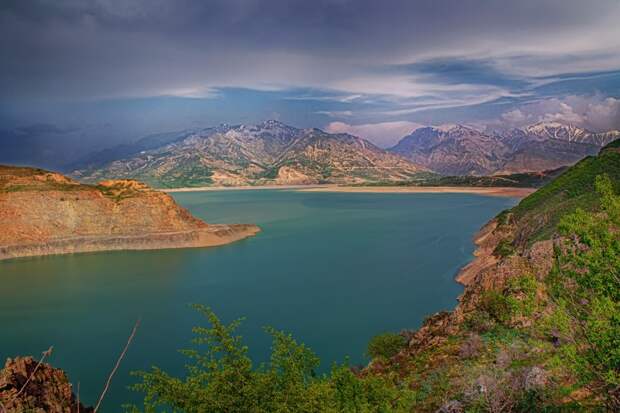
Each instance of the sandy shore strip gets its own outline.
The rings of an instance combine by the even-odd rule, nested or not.
[[[178,192],[226,191],[241,190],[272,190],[276,189],[289,190],[293,190],[305,192],[332,192],[355,193],[468,193],[495,196],[522,198],[534,192],[537,188],[495,187],[438,187],[430,186],[426,187],[422,186],[343,186],[335,184],[326,184],[318,185],[272,185],[250,186],[214,187],[195,187],[164,189],[162,191],[171,193]]]
[[[177,188],[161,189],[161,191],[168,192],[192,192],[215,191],[246,191],[266,189],[284,189],[305,192],[334,192],[367,193],[406,194],[410,193],[429,194],[436,194],[440,193],[453,194],[474,194],[494,196],[503,196],[513,198],[524,198],[536,190],[536,188],[492,187],[466,186],[347,186],[332,184],[317,185],[272,185],[240,186],[203,186],[184,188]]]
[[[180,192],[191,192],[214,191],[224,191],[247,190],[258,190],[289,189],[287,190],[307,189],[326,186],[327,185],[260,185],[252,186],[249,185],[245,186],[213,186],[193,187],[171,188],[163,188],[158,190],[169,193]]]
[[[422,186],[361,186],[347,186],[327,185],[308,188],[299,189],[300,191],[309,192],[335,192],[358,193],[468,193],[485,195],[522,198],[530,194],[536,190],[535,188],[496,187],[438,187],[430,186],[426,187]]]

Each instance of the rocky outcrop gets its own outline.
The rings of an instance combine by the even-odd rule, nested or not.
[[[407,347],[399,357],[415,355],[446,343],[450,336],[458,334],[469,315],[481,309],[486,292],[493,291],[502,291],[509,283],[510,279],[528,274],[533,274],[539,279],[543,279],[549,272],[553,264],[553,241],[542,241],[535,243],[524,253],[507,257],[493,257],[492,252],[501,236],[493,233],[497,230],[497,224],[494,219],[481,230],[481,237],[474,261],[466,266],[456,278],[465,285],[465,289],[459,298],[459,302],[453,311],[437,313],[427,318],[421,327],[412,334]],[[522,324],[524,320],[513,320],[515,325]],[[525,322],[531,323],[532,319]]]
[[[38,361],[30,357],[17,357],[13,359],[9,358],[0,373],[0,413],[20,413],[24,412],[41,413],[89,413],[94,411],[92,407],[86,407],[79,403],[67,376],[62,370],[54,368],[47,364],[43,363],[38,366]]]
[[[254,225],[245,224],[229,225],[210,225],[194,217],[185,209],[179,206],[169,194],[154,190],[142,183],[131,180],[105,181],[94,186],[81,184],[59,174],[41,170],[0,166],[0,259],[4,259],[28,256],[111,250],[136,250],[216,246],[236,241],[256,234],[260,230]]]
[[[497,232],[497,220],[491,220],[478,232],[474,238],[474,242],[477,248],[474,252],[474,258],[471,262],[461,269],[456,277],[456,281],[466,286],[469,285],[482,270],[488,268],[497,263],[497,258],[492,254],[497,245],[501,237]]]

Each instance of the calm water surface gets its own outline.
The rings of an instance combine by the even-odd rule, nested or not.
[[[453,307],[462,288],[452,280],[459,267],[471,259],[473,234],[490,218],[517,200],[465,194],[377,194],[309,193],[280,190],[179,193],[174,197],[194,214],[212,223],[246,222],[259,224],[263,230],[257,237],[219,248],[132,252],[117,252],[34,258],[0,262],[0,359],[27,354],[38,355],[52,344],[56,348],[49,362],[67,371],[73,383],[81,382],[81,399],[93,405],[138,316],[143,323],[112,385],[103,411],[119,411],[121,403],[139,400],[140,396],[125,389],[133,381],[128,372],[156,365],[181,374],[184,358],[175,351],[188,346],[192,327],[202,320],[188,305],[201,302],[212,307],[225,322],[243,316],[247,318],[241,330],[255,359],[262,360],[268,355],[270,340],[261,327],[268,325],[291,332],[320,355],[323,369],[349,356],[352,363],[363,363],[366,342],[377,333],[418,327],[426,314]]]

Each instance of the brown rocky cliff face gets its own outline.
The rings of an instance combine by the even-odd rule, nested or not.
[[[185,209],[176,204],[173,198],[165,193],[153,190],[144,184],[132,180],[104,181],[96,186],[82,185],[59,174],[28,168],[0,167],[0,259],[26,256],[73,252],[121,249],[149,249],[208,246],[224,244],[256,234],[260,230],[254,225],[210,225],[194,217]]]
[[[477,248],[474,254],[474,258],[471,262],[461,269],[455,280],[466,286],[472,282],[478,273],[487,268],[497,263],[497,258],[492,254],[502,236],[497,228],[497,224],[496,220],[491,220],[475,235],[474,242]]]
[[[0,413],[15,413],[28,411],[35,413],[78,413],[77,399],[65,373],[61,370],[53,368],[49,365],[43,363],[32,377],[29,383],[19,395],[20,390],[35,370],[38,362],[31,357],[17,357],[16,359],[7,359],[4,369],[0,370]],[[79,412],[89,413],[94,411],[92,407],[86,407],[79,403]]]

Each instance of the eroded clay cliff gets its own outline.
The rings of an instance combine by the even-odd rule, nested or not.
[[[256,234],[259,230],[257,226],[247,224],[225,225],[210,225],[194,217],[185,209],[181,207],[166,193],[154,190],[142,183],[132,180],[120,180],[104,181],[96,185],[84,185],[59,174],[38,169],[0,166],[0,259],[28,256],[93,251],[129,249],[133,250],[213,246],[229,243]]]

